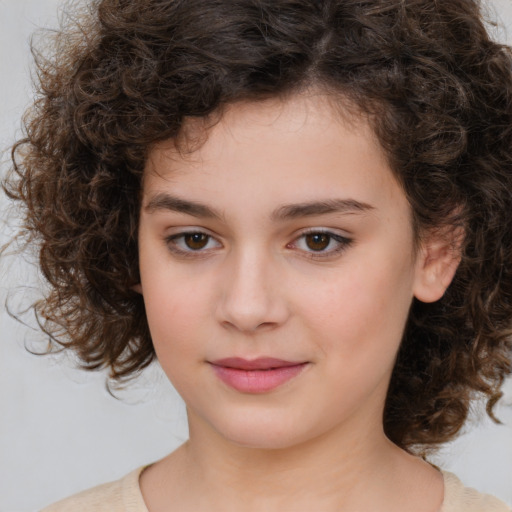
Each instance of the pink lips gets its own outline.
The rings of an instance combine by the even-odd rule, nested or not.
[[[306,362],[297,363],[273,358],[264,357],[252,360],[248,360],[241,358],[227,358],[214,361],[210,363],[216,374],[224,383],[240,392],[251,393],[263,393],[268,392],[280,386],[300,373],[308,363]]]

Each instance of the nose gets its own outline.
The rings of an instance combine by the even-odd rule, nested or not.
[[[235,255],[225,261],[225,267],[219,278],[221,280],[220,295],[217,305],[217,319],[224,327],[242,332],[249,333],[276,328],[287,320],[289,313],[282,280],[275,263],[272,259],[262,254],[258,254],[256,250],[246,250],[243,254]]]

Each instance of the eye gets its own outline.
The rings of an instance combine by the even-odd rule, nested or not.
[[[304,235],[304,239],[306,246],[310,249],[314,251],[322,251],[326,250],[331,242],[331,238],[328,234],[324,233],[309,233],[311,234]]]
[[[217,240],[210,235],[199,231],[197,232],[184,232],[167,237],[165,241],[170,250],[173,252],[182,254],[186,253],[200,252],[222,246]]]
[[[307,253],[312,257],[325,257],[340,253],[348,247],[352,242],[352,240],[344,236],[327,231],[317,230],[319,231],[311,231],[304,233],[287,246],[290,248],[296,248]]]

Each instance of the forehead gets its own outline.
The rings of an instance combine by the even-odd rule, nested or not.
[[[187,120],[182,136],[177,140],[166,141],[154,147],[150,153],[145,170],[144,193],[149,196],[162,188],[172,188],[175,194],[192,197],[210,193],[213,202],[227,200],[234,204],[234,194],[246,208],[257,198],[260,204],[268,203],[269,208],[278,203],[291,203],[325,198],[329,196],[352,197],[362,202],[395,201],[397,194],[403,203],[403,193],[390,170],[386,157],[368,121],[325,94],[302,94],[283,99],[272,99],[256,102],[241,102],[229,105],[215,118]],[[228,190],[231,196],[225,197]]]

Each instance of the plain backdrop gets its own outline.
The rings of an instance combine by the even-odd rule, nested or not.
[[[34,324],[30,312],[24,317],[27,327],[10,318],[2,305],[0,312],[0,512],[27,512],[36,510],[60,498],[88,487],[120,477],[140,465],[154,461],[170,452],[188,437],[183,403],[156,365],[115,399],[105,390],[105,373],[88,373],[74,369],[73,360],[62,356],[41,357],[30,354],[26,349],[39,350],[45,346],[44,336],[29,326]],[[31,97],[31,58],[29,50],[29,36],[40,27],[56,27],[60,0],[0,0],[0,148],[7,149],[20,134],[20,118]],[[507,382],[505,396],[496,412],[505,425],[495,425],[477,412],[461,438],[443,449],[434,462],[457,474],[466,484],[491,493],[512,504],[512,382]],[[0,304],[4,304],[7,297],[18,308],[36,297],[42,283],[35,267],[28,255],[6,258],[0,264]],[[503,26],[495,35],[504,41],[512,42],[512,0],[493,0],[488,6]],[[12,234],[16,218],[12,215],[9,226],[1,224],[0,245]],[[9,154],[6,150],[0,154],[2,174],[9,167]],[[8,205],[5,197],[0,197],[0,209],[5,210]]]

